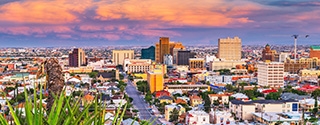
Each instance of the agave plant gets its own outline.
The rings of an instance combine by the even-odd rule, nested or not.
[[[64,91],[58,96],[53,95],[54,97],[54,102],[50,110],[46,109],[46,107],[42,105],[43,98],[42,95],[42,89],[40,89],[40,94],[39,99],[35,94],[33,97],[33,101],[29,96],[25,90],[25,99],[26,99],[24,107],[24,112],[19,111],[14,109],[12,105],[7,101],[11,116],[15,125],[103,125],[109,119],[105,119],[105,110],[106,105],[99,103],[96,97],[92,103],[84,105],[81,111],[81,102],[80,98],[76,99],[71,96],[65,96]],[[112,122],[112,125],[120,125],[126,110],[127,104],[125,104],[123,108],[118,107],[116,113]],[[9,123],[2,114],[0,117],[0,125],[9,125]],[[154,121],[152,122],[147,121],[142,123],[142,125],[152,125]],[[90,107],[94,107],[94,111],[90,111]],[[34,88],[34,94],[36,91]]]

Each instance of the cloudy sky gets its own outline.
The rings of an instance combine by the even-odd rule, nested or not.
[[[97,46],[120,45],[152,45],[162,36],[169,36],[171,41],[180,41],[187,45],[216,45],[218,38],[238,36],[242,39],[243,44],[289,44],[293,43],[292,34],[298,34],[301,36],[298,40],[299,44],[320,44],[320,2],[317,0],[94,0],[93,0],[0,0],[0,47],[15,46]],[[302,36],[309,33],[310,37],[306,39]]]

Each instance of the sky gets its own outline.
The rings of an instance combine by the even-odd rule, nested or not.
[[[170,37],[170,41],[179,41],[186,45],[217,45],[218,39],[222,38],[238,36],[241,38],[244,45],[287,44],[293,44],[294,40],[291,36],[295,34],[299,35],[298,44],[309,45],[320,44],[320,0],[0,0],[0,47],[23,47],[58,46],[98,46],[121,45],[154,45],[159,39],[159,37]],[[305,38],[306,33],[311,37]]]

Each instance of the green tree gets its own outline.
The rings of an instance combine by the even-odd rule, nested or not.
[[[228,84],[224,87],[226,87],[226,91],[229,92],[238,92],[236,88],[232,85],[231,84]]]
[[[178,111],[175,107],[170,113],[171,113],[170,117],[169,122],[173,122],[175,125],[178,121],[179,115],[179,109]]]
[[[317,89],[311,93],[311,96],[314,98],[315,102],[313,111],[312,111],[315,116],[316,116],[318,112],[318,107],[319,109],[318,104],[318,98],[320,95],[320,89]]]
[[[209,97],[208,94],[205,94],[203,100],[204,98],[205,103],[204,104],[204,108],[207,113],[209,113],[211,108],[211,102]]]
[[[241,92],[245,91],[244,90],[244,86],[249,85],[245,82],[241,82],[241,84],[240,82],[238,86],[241,86]]]
[[[137,87],[139,91],[144,93],[144,94],[149,91],[150,91],[148,85],[147,81],[139,81],[135,84],[137,84]]]
[[[280,97],[280,93],[278,92],[272,92],[274,93],[269,93],[266,97],[265,99],[268,100],[279,100]]]
[[[145,96],[145,100],[148,102],[149,102],[150,105],[152,98],[153,100],[152,94],[150,92],[149,90]]]
[[[92,71],[94,72],[90,72],[89,75],[90,78],[96,78],[98,74],[98,72],[96,71]]]

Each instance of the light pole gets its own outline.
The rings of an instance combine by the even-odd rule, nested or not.
[[[299,35],[292,35],[293,38],[294,36],[294,63],[296,63],[296,58],[297,52],[296,54],[297,44],[297,39]]]
[[[293,38],[294,36],[294,63],[296,63],[297,49],[297,39],[299,35],[292,35]],[[309,35],[305,35],[305,38],[309,37]]]

